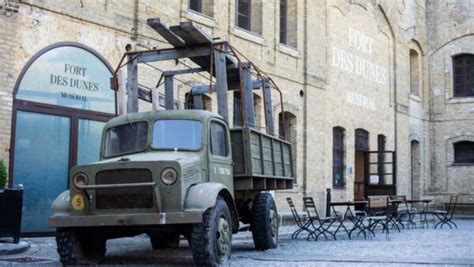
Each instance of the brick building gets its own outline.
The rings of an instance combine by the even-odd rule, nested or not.
[[[146,18],[159,17],[170,26],[189,19],[216,37],[228,41],[271,76],[283,90],[285,114],[278,113],[279,101],[274,101],[275,121],[285,120],[288,139],[294,143],[295,167],[297,176],[295,190],[276,194],[280,210],[285,210],[284,197],[289,195],[298,200],[303,194],[315,197],[322,210],[327,188],[332,188],[333,199],[344,200],[362,198],[372,194],[403,194],[413,198],[431,196],[443,202],[447,194],[463,194],[466,201],[474,199],[473,177],[474,169],[474,128],[472,123],[474,88],[474,3],[468,0],[430,1],[400,0],[268,0],[163,0],[111,1],[72,0],[68,1],[4,0],[0,4],[0,158],[9,163],[12,184],[24,183],[25,190],[24,232],[45,232],[44,223],[27,223],[35,218],[47,218],[49,202],[67,186],[67,172],[72,165],[96,160],[101,125],[114,114],[114,97],[105,81],[126,48],[136,50],[170,46],[146,24]],[[177,104],[182,107],[185,92],[202,78],[189,75],[176,82]],[[160,73],[156,68],[142,67],[143,86],[153,87]],[[256,95],[257,125],[263,125],[261,96]],[[217,110],[214,95],[208,95],[205,100],[206,109]],[[74,93],[75,89],[97,94],[87,100]],[[65,78],[73,91],[61,92]],[[150,105],[142,104],[140,110],[150,110]]]

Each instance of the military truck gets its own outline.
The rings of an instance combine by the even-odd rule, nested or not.
[[[56,242],[61,261],[65,265],[88,263],[97,263],[104,259],[107,239],[144,234],[149,235],[152,249],[178,247],[181,235],[187,239],[192,249],[195,265],[215,266],[227,262],[230,256],[232,236],[241,229],[240,225],[250,225],[256,250],[276,248],[278,240],[279,215],[273,198],[269,191],[292,188],[294,177],[291,144],[274,134],[271,95],[270,90],[276,87],[272,80],[250,62],[243,62],[233,47],[224,42],[216,42],[192,23],[186,22],[170,28],[157,19],[150,19],[148,23],[171,43],[175,48],[127,52],[118,67],[127,66],[127,81],[122,87],[117,70],[112,79],[112,87],[127,94],[125,115],[115,117],[106,124],[103,130],[99,162],[73,167],[70,172],[69,189],[58,196],[52,205],[52,215],[49,220],[49,225],[57,229]],[[181,58],[189,58],[200,67],[164,72],[165,102],[166,110],[138,112],[138,99],[153,101],[153,91],[148,91],[138,86],[137,63],[177,60]],[[195,86],[188,92],[186,109],[177,110],[174,101],[173,88],[170,78],[188,71],[207,71],[211,77],[209,86]],[[253,91],[260,89],[264,92],[266,134],[255,129],[252,99]],[[227,97],[228,90],[241,90],[241,110],[234,115],[234,128],[229,128]],[[218,113],[202,110],[202,92],[218,94]],[[255,80],[251,73],[260,73]],[[241,120],[236,122],[235,115]]]

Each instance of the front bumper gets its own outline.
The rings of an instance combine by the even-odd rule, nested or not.
[[[151,225],[187,224],[196,223],[202,223],[202,211],[193,211],[191,212],[154,213],[152,214],[118,214],[90,215],[57,215],[50,217],[48,223],[49,227],[85,227],[108,226],[128,226]]]

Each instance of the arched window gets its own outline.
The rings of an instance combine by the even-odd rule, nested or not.
[[[420,94],[420,71],[419,56],[418,52],[412,49],[410,49],[410,93],[413,95],[419,96]]]
[[[290,112],[286,111],[283,113],[280,112],[278,116],[279,122],[279,134],[281,138],[283,138],[292,144],[292,152],[293,164],[293,168],[296,173],[296,160],[297,156],[296,152],[297,146],[297,117],[293,114]]]
[[[344,186],[345,182],[344,172],[345,168],[345,129],[341,127],[334,127],[333,130],[333,186]]]
[[[357,150],[364,151],[368,151],[369,149],[369,132],[363,129],[356,129],[355,132],[355,149]]]
[[[474,163],[474,142],[466,141],[461,141],[453,144],[454,148],[454,163]]]
[[[453,81],[454,95],[455,97],[474,96],[474,55],[470,54],[462,54],[453,57]]]

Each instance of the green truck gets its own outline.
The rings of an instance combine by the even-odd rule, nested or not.
[[[73,167],[70,172],[69,189],[58,196],[52,205],[52,215],[49,220],[49,225],[57,230],[57,250],[64,265],[101,262],[104,258],[107,239],[145,234],[149,236],[153,249],[178,247],[181,235],[188,241],[192,249],[194,264],[202,266],[214,266],[227,262],[230,256],[232,235],[238,232],[242,225],[250,225],[256,250],[276,248],[278,240],[279,215],[273,198],[269,191],[293,188],[294,177],[291,144],[273,134],[272,118],[266,118],[267,134],[252,128],[252,110],[242,102],[241,125],[229,128],[223,91],[237,89],[250,100],[249,93],[259,87],[267,94],[271,80],[262,74],[252,83],[242,82],[246,77],[251,80],[250,72],[245,72],[246,64],[236,63],[230,56],[227,44],[214,42],[208,38],[209,44],[179,47],[175,49],[154,50],[128,53],[128,80],[126,85],[129,95],[127,106],[128,114],[115,117],[108,122],[103,130],[99,162]],[[165,83],[167,109],[147,112],[136,112],[137,99],[148,99],[136,84],[133,63],[174,59],[187,57],[200,64],[201,69],[213,73],[215,85],[210,86],[219,97],[219,113],[201,110],[199,106],[201,94],[199,88],[190,92],[195,105],[191,108],[176,110],[173,104],[173,90]],[[181,28],[194,29],[185,41],[190,45],[201,33],[194,25],[183,23]],[[173,32],[156,19],[149,21],[150,26],[158,27],[163,34],[164,28],[168,35]],[[203,61],[206,55],[203,51],[211,54],[218,60]],[[245,75],[232,76],[232,68]],[[265,109],[271,116],[271,109]]]

